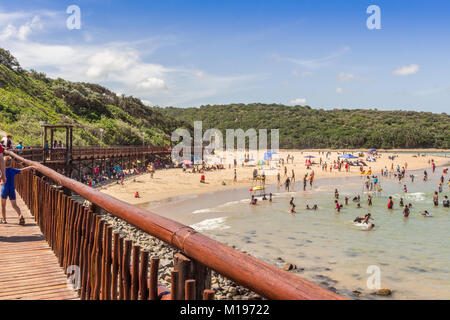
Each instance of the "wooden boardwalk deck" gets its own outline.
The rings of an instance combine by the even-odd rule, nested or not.
[[[78,299],[77,295],[70,285],[67,284],[67,278],[59,264],[56,257],[47,243],[22,199],[17,194],[17,203],[21,210],[26,220],[25,226],[18,225],[18,217],[8,201],[7,206],[7,224],[0,224],[0,300],[18,299],[25,300],[55,300]]]

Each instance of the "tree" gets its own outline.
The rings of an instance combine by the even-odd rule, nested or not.
[[[8,50],[0,48],[0,64],[2,64],[10,69],[11,69],[17,72],[22,72],[23,70],[20,66],[19,62],[17,60]]]

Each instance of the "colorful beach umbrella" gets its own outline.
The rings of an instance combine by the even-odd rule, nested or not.
[[[339,158],[348,159],[353,159],[358,158],[358,157],[351,154],[344,154],[346,155],[339,156]]]

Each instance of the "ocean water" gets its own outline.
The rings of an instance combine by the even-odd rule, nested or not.
[[[303,191],[301,182],[296,183],[293,192],[284,192],[284,188],[268,185],[267,192],[273,192],[273,202],[259,200],[256,206],[249,205],[251,195],[248,189],[215,192],[156,206],[150,206],[152,211],[191,226],[201,232],[219,241],[232,245],[270,263],[282,266],[278,258],[295,264],[301,269],[298,275],[325,287],[335,289],[342,294],[352,298],[352,290],[362,291],[361,299],[382,299],[370,294],[374,289],[366,284],[372,274],[366,272],[375,266],[380,273],[380,287],[393,289],[393,296],[387,299],[450,299],[450,209],[441,207],[444,195],[450,196],[450,191],[447,185],[450,175],[446,175],[443,192],[439,194],[440,207],[434,207],[432,200],[433,193],[438,190],[438,183],[443,169],[439,167],[433,175],[429,169],[429,181],[423,182],[423,171],[410,172],[401,184],[396,179],[381,178],[383,191],[379,193],[363,193],[364,177],[355,177],[317,180],[313,188]],[[371,212],[376,227],[369,231],[355,226],[352,221],[355,217]],[[351,199],[339,214],[334,211],[334,188],[339,190],[341,204],[346,196]],[[405,218],[399,205],[399,198],[412,205],[410,216]],[[290,197],[294,197],[297,213],[293,215],[289,213]],[[387,210],[387,201],[389,196],[393,197],[395,205],[392,211]],[[351,200],[357,193],[361,195],[361,209]],[[367,194],[373,194],[373,207],[367,207]],[[319,211],[305,210],[306,204],[319,206]],[[426,209],[434,216],[427,218],[418,213]],[[416,177],[414,184],[409,177],[412,172]],[[405,183],[408,189],[407,193],[402,192]]]

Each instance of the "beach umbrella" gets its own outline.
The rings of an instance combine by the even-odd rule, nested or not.
[[[258,162],[258,165],[264,165],[267,163],[265,161],[261,160]]]
[[[339,158],[348,159],[353,159],[358,158],[358,157],[351,154],[344,154],[346,155],[339,156]]]
[[[309,155],[304,157],[305,158],[310,158],[308,159],[315,158],[315,156]]]
[[[180,163],[188,165],[192,165],[194,163],[192,161],[188,160],[184,160]]]
[[[376,149],[371,149],[370,152],[374,152],[378,150]]]

